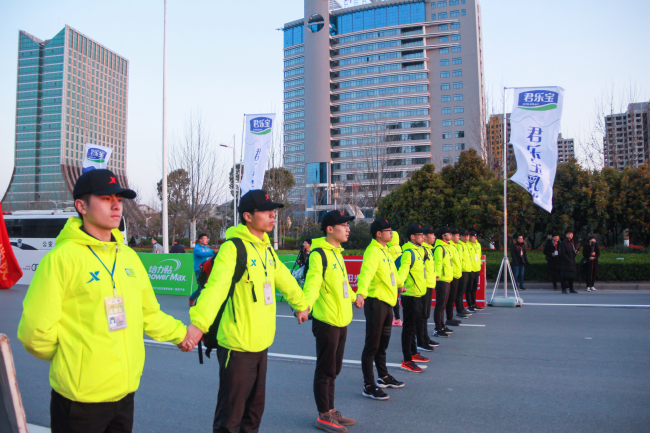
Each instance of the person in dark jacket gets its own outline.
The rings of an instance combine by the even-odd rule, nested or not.
[[[594,282],[598,272],[598,259],[600,255],[600,251],[595,236],[590,236],[587,241],[587,245],[583,249],[583,257],[587,260],[585,266],[586,280],[587,292],[595,291]]]
[[[559,252],[560,242],[559,240],[560,238],[559,234],[553,234],[552,239],[548,240],[544,248],[544,254],[546,257],[549,272],[551,276],[552,281],[554,290],[558,291],[557,282],[560,275],[561,267]]]
[[[183,246],[179,243],[178,239],[176,239],[173,241],[173,245],[169,252],[172,254],[180,254],[185,253],[185,250]]]
[[[298,255],[296,263],[296,266],[301,267],[306,265],[309,259],[311,244],[311,239],[306,239],[303,243]]]
[[[510,249],[511,255],[511,263],[515,281],[519,290],[527,290],[524,287],[524,272],[525,266],[530,264],[527,258],[525,244],[523,235],[517,235]]]
[[[576,264],[575,259],[579,251],[573,243],[573,230],[568,228],[565,232],[565,238],[560,245],[559,252],[561,267],[561,275],[562,293],[566,294],[571,293],[578,293],[573,287],[573,282],[577,275],[576,270]]]

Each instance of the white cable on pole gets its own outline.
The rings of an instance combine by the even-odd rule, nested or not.
[[[163,250],[165,254],[169,252],[168,225],[168,199],[167,176],[167,148],[166,125],[166,51],[167,17],[167,0],[164,0],[164,31],[163,54],[163,132],[163,161],[162,192],[162,220],[163,242]]]

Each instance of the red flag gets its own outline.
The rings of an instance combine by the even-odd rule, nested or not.
[[[0,289],[10,289],[23,275],[22,271],[16,259],[11,246],[2,213],[1,204],[0,207]]]

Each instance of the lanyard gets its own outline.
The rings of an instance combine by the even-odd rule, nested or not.
[[[339,260],[337,256],[336,251],[333,251],[333,254],[339,265],[339,267],[343,275],[344,279],[348,279],[347,278],[346,272],[343,269]]]
[[[112,282],[114,294],[115,297],[117,297],[116,292],[116,288],[114,278],[114,273],[116,264],[117,256],[117,251],[116,254],[115,260],[114,262],[112,271],[109,271],[105,264],[103,262],[92,249],[88,244],[87,246],[104,267],[109,274],[110,274]]]
[[[264,270],[267,284],[269,281],[267,271],[266,263],[267,257],[267,251],[265,248],[265,259],[262,263]],[[255,246],[252,242],[250,242],[253,247],[255,250],[260,260],[261,261],[262,261],[261,256],[259,253],[259,252]]]
[[[389,269],[392,273],[392,268],[390,264],[391,262],[386,253],[382,248],[381,250],[384,254],[387,260],[389,268]]]

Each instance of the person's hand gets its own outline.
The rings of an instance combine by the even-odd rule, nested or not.
[[[203,332],[199,328],[194,325],[189,325],[187,328],[187,332],[185,337],[183,341],[176,346],[183,351],[186,352],[193,350],[201,339],[203,335]]]
[[[357,297],[354,303],[354,305],[358,308],[362,308],[364,305],[365,300],[364,300],[363,296],[359,295],[357,295]]]
[[[299,325],[303,323],[308,320],[309,306],[307,309],[301,312],[296,312],[296,316]]]
[[[405,293],[407,289],[405,288],[407,287],[403,286],[399,288],[399,292],[401,293]],[[437,278],[438,280],[438,277]]]
[[[594,260],[595,258],[594,257],[590,257],[589,260]]]

